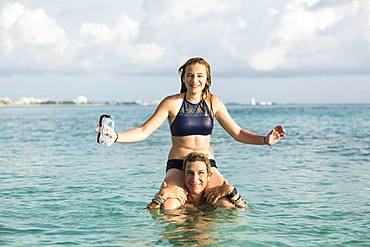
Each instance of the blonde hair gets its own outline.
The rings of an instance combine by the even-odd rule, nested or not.
[[[211,173],[211,165],[207,155],[203,154],[204,153],[194,152],[190,152],[185,158],[183,162],[183,168],[182,166],[183,175],[185,175],[185,171],[187,163],[190,162],[194,162],[199,161],[204,162],[206,166],[207,174],[210,175]]]

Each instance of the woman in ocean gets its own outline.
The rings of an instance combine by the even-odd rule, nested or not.
[[[167,186],[161,188],[159,196],[169,191],[176,192],[177,198],[169,198],[162,203],[161,207],[166,210],[180,208],[186,201],[186,193],[182,173],[183,161],[187,154],[196,151],[204,154],[209,157],[212,168],[212,175],[205,193],[208,201],[212,204],[225,205],[229,204],[229,200],[225,197],[226,195],[221,188],[226,181],[217,168],[213,150],[210,143],[215,118],[222,127],[237,141],[247,144],[264,145],[273,145],[286,135],[282,125],[278,125],[271,130],[266,136],[258,135],[240,127],[232,118],[221,100],[210,92],[211,81],[211,70],[210,66],[206,60],[199,57],[188,59],[185,64],[180,67],[178,71],[180,75],[181,87],[180,93],[168,96],[162,100],[151,117],[139,127],[122,132],[116,133],[114,132],[105,134],[119,143],[132,143],[144,140],[163,124],[164,120],[168,120],[170,126],[172,145],[169,152],[164,183]]]

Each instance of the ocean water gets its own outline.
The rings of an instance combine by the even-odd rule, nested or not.
[[[209,246],[370,246],[370,105],[276,105],[270,107],[228,106],[231,115],[241,126],[257,133],[265,134],[277,123],[285,124],[287,137],[271,149],[266,146],[254,146],[237,143],[217,124],[214,132],[213,143],[219,168],[222,173],[247,199],[254,209],[244,211],[221,209],[203,211],[189,210],[170,215],[160,212],[149,212],[145,207],[159,187],[164,176],[165,164],[170,146],[169,128],[167,122],[144,142],[125,145],[114,145],[110,148],[97,145],[94,128],[101,113],[114,114],[118,130],[123,130],[139,125],[152,114],[154,106],[59,106],[0,107],[0,246]]]

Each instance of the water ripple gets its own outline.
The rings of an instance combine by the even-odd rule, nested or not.
[[[287,138],[270,149],[264,146],[247,146],[233,141],[216,122],[213,143],[219,168],[225,176],[252,205],[253,209],[243,212],[232,210],[188,211],[169,216],[161,212],[153,213],[144,209],[160,185],[164,172],[169,143],[168,126],[164,125],[145,142],[129,145],[114,145],[109,149],[96,144],[94,128],[98,116],[102,113],[114,114],[119,129],[126,129],[142,123],[153,111],[152,107],[125,106],[117,107],[54,107],[0,108],[0,127],[3,131],[0,140],[0,245],[18,246],[63,245],[114,246],[311,246],[366,246],[370,237],[370,203],[370,175],[368,171],[370,160],[370,135],[368,129],[370,125],[370,106],[274,106],[270,108],[236,106],[230,107],[230,113],[240,125],[258,133],[265,133],[277,122],[284,124],[288,133]]]

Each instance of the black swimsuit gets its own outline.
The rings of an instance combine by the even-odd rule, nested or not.
[[[177,115],[174,120],[170,126],[172,136],[206,135],[211,135],[214,126],[213,119],[213,115],[205,101],[203,100],[196,104],[194,104],[186,100],[186,96],[184,94],[184,99],[182,103],[181,107]],[[166,173],[170,169],[174,168],[182,171],[183,159],[171,159],[167,161]],[[211,167],[216,167],[216,161],[210,158]]]
[[[203,100],[196,104],[191,103],[187,101],[184,95],[184,100],[178,113],[174,120],[170,126],[172,136],[177,136],[200,135],[208,135],[212,134],[213,124],[213,118],[212,113],[209,109],[205,101]]]
[[[167,161],[166,172],[170,169],[177,169],[181,171],[182,171],[183,165],[183,160],[181,159],[170,159]],[[209,159],[211,166],[217,168],[216,161],[213,159]]]

